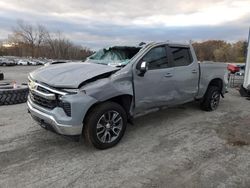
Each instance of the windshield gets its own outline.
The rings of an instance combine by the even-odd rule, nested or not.
[[[95,63],[103,64],[113,66],[124,66],[129,63],[129,61],[134,55],[138,53],[141,48],[139,47],[113,47],[106,49],[102,49],[98,51],[94,54],[88,58],[88,61]]]

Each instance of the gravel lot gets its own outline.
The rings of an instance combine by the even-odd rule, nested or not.
[[[27,112],[25,104],[0,107],[0,187],[103,187],[222,187],[250,187],[250,101],[240,97],[236,90],[231,90],[222,101],[218,110],[210,113],[201,111],[196,103],[189,104],[158,112],[136,119],[134,125],[129,125],[126,133],[120,144],[108,150],[100,151],[90,147],[86,147],[83,142],[74,142],[69,139],[44,130],[32,120]],[[26,82],[27,73],[38,67],[22,67],[0,67],[7,79]]]

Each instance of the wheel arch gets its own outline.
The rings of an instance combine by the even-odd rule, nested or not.
[[[219,88],[220,90],[220,92],[222,92],[223,84],[223,82],[221,78],[215,78],[213,79],[209,82],[208,87],[211,86],[215,86]]]
[[[83,121],[83,123],[90,112],[91,114],[91,110],[96,106],[102,103],[104,103],[108,101],[111,101],[116,103],[122,106],[126,113],[128,119],[132,118],[131,117],[130,110],[132,104],[133,96],[128,94],[122,94],[124,95],[120,95],[113,97],[110,98],[102,101],[99,101],[95,103],[91,106],[90,107],[87,111]]]
[[[215,78],[211,80],[208,85],[205,93],[206,94],[208,89],[210,86],[214,86],[218,87],[222,96],[223,97],[224,97],[222,92],[223,88],[223,80],[220,78]]]

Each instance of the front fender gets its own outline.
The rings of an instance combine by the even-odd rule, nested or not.
[[[94,83],[89,84],[83,88],[85,90],[86,94],[92,97],[101,102],[117,96],[124,95],[129,95],[133,96],[133,92],[132,77],[120,77],[116,75],[113,75],[113,76],[93,82]]]

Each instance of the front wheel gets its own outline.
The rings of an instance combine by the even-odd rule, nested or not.
[[[220,94],[221,96],[220,89],[218,87],[214,86],[209,86],[202,102],[201,103],[201,109],[207,111],[213,111],[217,109],[219,105],[220,99]]]
[[[114,146],[120,141],[123,136],[126,129],[127,122],[126,113],[122,107],[118,104],[113,102],[106,102],[97,105],[91,109],[86,118],[84,122],[84,129],[83,131],[84,137],[87,143],[90,143],[99,149],[106,149]]]

